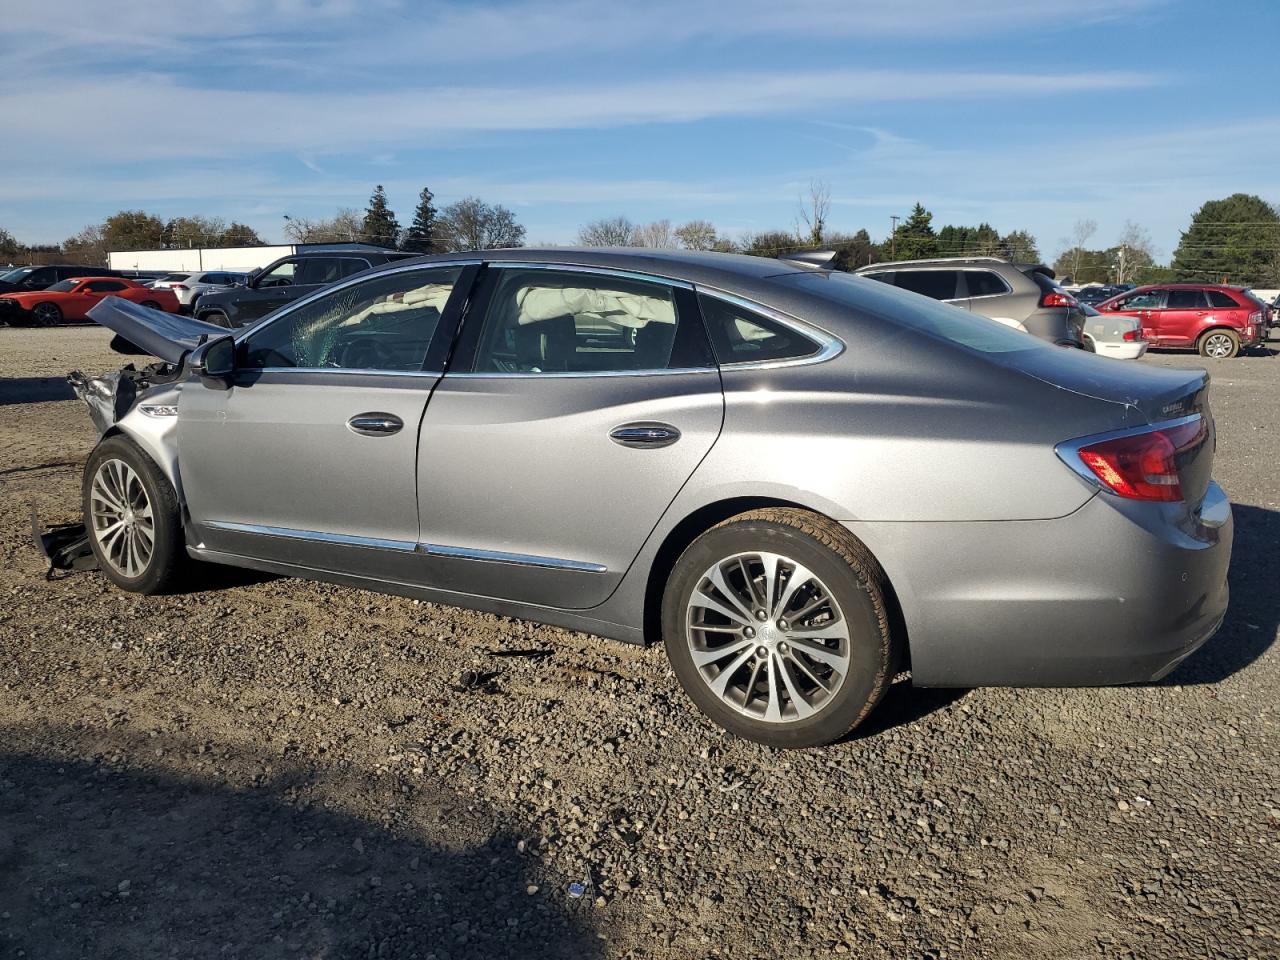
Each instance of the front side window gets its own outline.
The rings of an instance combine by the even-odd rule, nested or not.
[[[479,373],[595,373],[668,369],[671,365],[677,331],[677,311],[672,289],[663,285],[611,276],[550,269],[500,269],[480,335],[473,369]]]
[[[403,272],[374,277],[328,293],[290,311],[247,336],[240,346],[239,367],[254,369],[278,368],[421,371],[432,338],[462,268],[450,267]]]
[[[263,288],[292,285],[295,281],[295,275],[298,265],[297,261],[288,260],[278,264],[269,271],[261,275],[255,285],[259,288]]]
[[[818,354],[821,345],[789,326],[733,303],[708,294],[700,294],[699,302],[717,360],[721,364],[750,363],[800,359]]]
[[[1205,294],[1200,290],[1170,290],[1168,296],[1166,309],[1174,310],[1181,309],[1203,309],[1206,305]]]
[[[936,300],[950,300],[958,297],[957,290],[958,270],[912,270],[897,272],[895,283],[899,288],[927,296]]]
[[[1133,295],[1122,301],[1117,305],[1117,309],[1130,311],[1135,310],[1150,310],[1163,308],[1165,297],[1164,291],[1152,290]]]
[[[115,292],[126,289],[126,285],[118,281],[106,280],[100,281],[93,281],[86,284],[86,290],[93,292]]]
[[[69,292],[76,288],[79,281],[75,280],[63,280],[47,288],[47,292]]]

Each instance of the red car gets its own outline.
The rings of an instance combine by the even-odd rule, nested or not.
[[[1242,349],[1260,344],[1266,340],[1270,318],[1268,307],[1243,288],[1208,284],[1168,284],[1137,287],[1101,303],[1095,308],[1102,313],[1119,313],[1140,319],[1143,337],[1154,347],[1195,348],[1203,356],[1222,359],[1236,356]]]
[[[12,326],[34,325],[39,326],[52,326],[63,322],[88,321],[87,312],[105,297],[116,296],[138,303],[144,306],[168,312],[178,312],[179,302],[173,291],[165,289],[153,290],[128,279],[112,277],[88,277],[63,280],[41,291],[0,295],[0,320]]]

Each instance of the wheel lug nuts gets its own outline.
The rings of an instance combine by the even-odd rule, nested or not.
[[[787,653],[789,648],[787,644],[785,642],[778,644],[778,651],[783,654]]]
[[[767,619],[767,613],[763,610],[757,610],[755,613],[756,618],[762,621]]]
[[[780,619],[777,624],[778,628],[782,630],[788,630],[788,622],[784,619]]]
[[[759,646],[756,651],[756,656],[763,659],[768,656],[768,652],[765,646]]]
[[[748,638],[753,638],[755,635],[755,630],[751,627],[746,627],[744,630],[744,636]]]

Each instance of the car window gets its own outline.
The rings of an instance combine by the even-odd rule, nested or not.
[[[335,290],[299,306],[251,333],[241,342],[239,366],[252,369],[275,368],[320,368],[392,371],[420,371],[431,340],[461,270],[458,266],[382,275]]]
[[[1206,307],[1206,300],[1204,292],[1197,290],[1169,290],[1165,309],[1202,309]]]
[[[475,372],[523,373],[530,374],[562,372],[597,373],[665,369],[670,366],[677,334],[677,312],[672,289],[661,284],[612,276],[539,269],[502,269],[499,273],[481,331],[474,364]]]
[[[33,285],[48,284],[53,283],[59,279],[58,273],[52,268],[45,268],[35,270],[24,279]]]
[[[76,288],[78,280],[63,280],[48,287],[46,292],[68,292]]]
[[[791,327],[739,305],[708,294],[699,294],[699,302],[717,360],[721,365],[739,363],[766,362],[805,358],[816,354],[822,348],[818,342],[803,335]]]
[[[303,260],[298,264],[295,282],[302,285],[321,285],[338,281],[368,268],[367,262],[361,259],[349,258],[312,257]]]
[[[126,289],[126,284],[115,280],[99,280],[90,282],[85,285],[87,290],[93,292],[114,292]]]
[[[259,288],[292,285],[295,281],[295,273],[298,267],[298,261],[292,260],[287,260],[278,264],[268,272],[261,274],[256,285]]]
[[[955,270],[912,270],[896,272],[895,285],[900,288],[939,300],[949,300],[957,297],[957,284],[959,272]]]
[[[969,297],[991,296],[1008,294],[1011,290],[1006,282],[997,274],[992,271],[979,270],[965,271],[965,275]]]
[[[1239,304],[1228,294],[1222,291],[1216,290],[1209,290],[1207,293],[1211,307],[1217,308],[1234,309],[1239,307]]]
[[[1162,309],[1165,298],[1165,291],[1153,290],[1139,293],[1128,297],[1117,304],[1117,309],[1124,310],[1139,310]]]
[[[12,283],[16,283],[26,278],[33,273],[33,268],[26,267],[16,268],[0,276],[0,280]]]
[[[183,273],[171,273],[164,275],[161,279],[162,282],[183,282],[188,280],[191,274]]]
[[[861,273],[860,275],[883,283],[894,284],[895,273],[893,270],[873,273]]]

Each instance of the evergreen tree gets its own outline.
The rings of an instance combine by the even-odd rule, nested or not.
[[[917,202],[908,218],[899,225],[890,242],[890,256],[896,260],[910,260],[937,257],[939,249],[938,239],[931,225],[932,214]]]
[[[387,248],[395,248],[398,244],[401,228],[394,214],[388,206],[383,186],[377,185],[371,197],[363,222],[363,238],[366,242]]]
[[[413,222],[406,232],[401,249],[423,254],[434,253],[444,248],[438,237],[437,211],[433,203],[434,197],[429,188],[424,187],[421,191]]]
[[[1280,244],[1280,215],[1259,196],[1238,193],[1224,199],[1207,201],[1194,215],[1188,230],[1183,232],[1172,262],[1173,271],[1177,279],[1194,282],[1226,282],[1263,287],[1280,286],[1280,258],[1276,255]]]
[[[1041,257],[1035,237],[1027,230],[1014,230],[1000,239],[1000,255],[1015,263],[1040,264]]]

